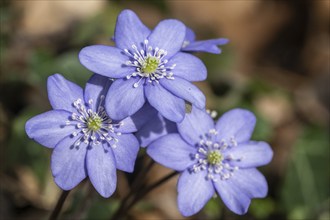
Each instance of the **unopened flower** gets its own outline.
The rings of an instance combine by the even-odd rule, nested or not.
[[[116,174],[116,169],[132,173],[139,148],[139,144],[135,136],[130,133],[137,131],[136,125],[132,118],[126,118],[120,121],[113,121],[104,110],[105,93],[112,82],[109,78],[97,75],[92,76],[88,82],[84,91],[77,85],[67,80],[59,74],[48,77],[48,94],[50,102],[54,110],[49,111],[36,116],[29,120],[26,124],[26,131],[29,137],[33,139],[37,142],[49,148],[54,148],[51,159],[51,168],[56,184],[64,190],[70,190],[80,183],[84,179],[88,176],[96,190],[104,197],[108,197],[112,195],[116,188],[117,179]]]
[[[186,32],[185,39],[183,43],[182,48],[181,50],[187,52],[206,52],[216,54],[220,54],[221,50],[218,46],[224,45],[228,43],[229,41],[228,39],[224,38],[213,39],[196,41],[195,38],[195,34],[190,28],[186,27]]]
[[[120,120],[137,112],[143,105],[147,101],[155,108],[166,118],[172,121],[178,122],[183,120],[185,113],[185,100],[199,108],[205,108],[205,97],[201,91],[194,85],[190,82],[205,80],[206,76],[206,68],[201,60],[191,54],[180,52],[185,37],[186,29],[185,25],[178,20],[170,19],[161,21],[152,32],[142,23],[135,13],[129,10],[124,10],[118,15],[114,37],[116,47],[101,45],[88,46],[82,49],[79,55],[80,62],[87,68],[96,73],[116,79],[110,88],[107,95],[105,105],[107,113],[111,118]]]
[[[178,192],[178,207],[183,216],[190,216],[200,211],[210,198],[216,193],[220,196],[227,207],[234,212],[238,214],[243,214],[247,212],[250,202],[252,198],[262,198],[266,196],[268,190],[267,183],[264,177],[255,167],[267,164],[271,161],[273,153],[269,145],[264,142],[250,141],[256,120],[253,114],[247,110],[239,109],[235,109],[227,112],[215,124],[209,114],[199,109],[193,108],[191,113],[186,115],[185,119],[178,125],[178,133],[170,134],[166,135],[151,143],[146,152],[156,161],[165,166],[181,172],[178,182],[177,188]]]

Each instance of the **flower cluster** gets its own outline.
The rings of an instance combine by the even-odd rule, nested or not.
[[[272,157],[272,150],[266,142],[250,141],[256,120],[251,112],[241,109],[235,109],[226,113],[215,123],[205,109],[205,96],[192,82],[206,80],[207,70],[202,61],[189,52],[205,52],[218,54],[222,51],[217,46],[227,44],[228,40],[224,38],[196,41],[194,32],[180,21],[172,19],[162,20],[152,31],[142,23],[135,13],[130,10],[124,10],[118,16],[114,36],[115,46],[98,45],[88,46],[82,49],[79,54],[80,63],[95,73],[88,81],[84,89],[69,81],[59,74],[49,76],[47,85],[49,101],[53,109],[32,118],[26,122],[26,131],[29,137],[42,145],[53,149],[51,160],[51,169],[56,184],[63,190],[71,190],[87,177],[102,197],[110,197],[115,191],[117,182],[116,169],[132,173],[140,146],[147,147],[147,154],[157,162],[181,173],[178,182],[178,207],[183,216],[189,216],[198,212],[215,193],[219,194],[228,208],[238,214],[246,213],[251,199],[265,197],[267,193],[267,185],[264,176],[255,168],[269,163]],[[192,106],[192,112],[186,112],[186,105]]]

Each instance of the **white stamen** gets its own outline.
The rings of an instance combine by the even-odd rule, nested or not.
[[[87,145],[97,145],[104,141],[108,142],[111,146],[113,143],[109,141],[113,141],[117,143],[119,140],[113,137],[113,135],[121,135],[121,132],[115,132],[114,127],[118,128],[124,124],[123,122],[113,123],[106,113],[103,104],[105,97],[103,94],[99,98],[98,106],[96,106],[97,112],[95,112],[89,107],[94,103],[94,99],[90,99],[84,104],[81,99],[77,99],[77,100],[73,102],[73,106],[77,111],[77,113],[72,113],[69,119],[65,121],[65,126],[72,126],[73,123],[78,130],[71,133],[73,137],[80,135],[75,142],[73,146],[74,147],[78,148],[82,142]]]
[[[164,49],[160,49],[157,47],[153,48],[152,46],[148,45],[149,42],[146,38],[142,49],[138,49],[136,45],[134,44],[130,47],[134,50],[130,52],[128,49],[124,49],[125,54],[131,58],[124,63],[128,66],[136,67],[136,72],[133,73],[126,76],[126,79],[129,79],[133,77],[139,77],[140,79],[139,81],[134,83],[132,87],[137,88],[139,85],[141,80],[145,82],[154,83],[159,83],[159,80],[165,77],[166,78],[172,80],[174,79],[173,74],[171,71],[177,64],[172,64],[171,66],[167,66],[168,60],[164,58],[168,53]],[[150,65],[150,59],[155,59],[158,65],[153,72],[144,72],[146,65]]]
[[[198,143],[197,152],[190,157],[194,160],[195,164],[191,168],[191,172],[197,173],[202,170],[206,170],[207,172],[205,179],[207,180],[211,180],[215,182],[219,180],[226,180],[232,177],[234,172],[240,168],[236,165],[232,165],[232,162],[240,162],[242,158],[235,158],[230,154],[226,154],[226,149],[230,146],[236,146],[237,142],[235,138],[231,137],[228,142],[228,144],[225,140],[217,141],[213,141],[217,139],[213,137],[219,133],[214,129],[212,129],[202,137]]]

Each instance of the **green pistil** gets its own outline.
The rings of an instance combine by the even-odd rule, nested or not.
[[[219,164],[222,160],[223,158],[221,154],[217,151],[212,151],[208,153],[207,158],[208,163],[214,165]]]
[[[143,66],[142,69],[143,72],[148,74],[153,73],[157,70],[159,64],[159,60],[157,58],[153,57],[147,57]]]
[[[101,128],[102,124],[102,120],[98,115],[94,115],[90,117],[87,120],[87,125],[88,129],[89,129],[93,131],[97,131]]]

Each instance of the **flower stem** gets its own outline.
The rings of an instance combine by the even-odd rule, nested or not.
[[[117,210],[111,219],[118,219],[118,216],[121,216],[123,211],[125,210],[125,213],[127,213],[127,210],[125,208],[128,202],[134,194],[140,187],[141,189],[143,185],[143,181],[140,180],[144,180],[143,176],[145,176],[147,172],[151,169],[154,164],[154,162],[155,161],[151,160],[150,161],[145,168],[141,169],[140,171],[134,179],[134,180],[131,186],[130,191],[125,197],[122,201],[119,208]]]
[[[70,191],[69,189],[69,191],[65,191],[63,190],[60,196],[60,198],[59,198],[55,207],[49,218],[49,220],[56,220],[58,217],[60,213],[64,203]]]
[[[115,220],[116,219],[122,219],[120,218],[124,215],[122,214],[127,214],[130,209],[139,201],[150,192],[154,189],[161,185],[179,173],[177,171],[173,171],[173,172],[167,175],[161,179],[152,184],[151,185],[144,188],[140,186],[140,189],[135,192],[137,193],[132,195],[134,196],[131,202],[126,202],[129,200],[127,198],[124,204],[123,202],[121,206],[116,212],[111,219]],[[122,211],[125,210],[125,212]],[[130,197],[129,195],[128,198]]]
[[[150,160],[146,167],[141,170],[141,171],[136,177],[133,183],[132,182],[131,190],[129,191],[134,192],[143,185],[144,181],[141,181],[142,179],[144,180],[144,178],[143,178],[150,170],[155,163],[153,160]],[[133,194],[131,193],[130,193],[126,196],[129,197]]]
[[[91,205],[92,205],[93,198],[95,195],[95,191],[91,183],[89,181],[87,187],[85,190],[85,198],[76,206],[78,206],[73,214],[73,215],[70,216],[70,219],[84,219],[84,218],[89,210]]]
[[[150,192],[159,186],[163,184],[167,181],[179,173],[176,171],[174,171],[169,174],[165,176],[161,179],[147,187],[143,190],[143,189],[138,193],[132,201],[126,208],[126,210],[129,210],[131,208],[139,201]]]

